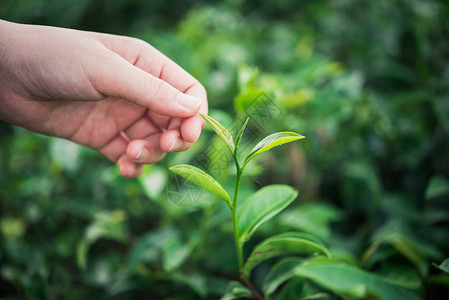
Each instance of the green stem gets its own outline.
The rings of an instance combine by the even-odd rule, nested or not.
[[[235,245],[238,258],[239,272],[241,274],[242,274],[243,268],[243,256],[242,245],[239,238],[238,226],[237,217],[237,204],[239,188],[242,175],[242,171],[240,168],[237,157],[238,156],[234,155],[234,159],[237,171],[236,181],[233,201],[231,209],[232,209],[232,218],[234,237]]]

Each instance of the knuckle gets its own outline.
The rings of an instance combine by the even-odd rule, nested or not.
[[[195,81],[193,85],[192,85],[200,94],[204,96],[204,99],[207,99],[207,92],[204,86],[196,79],[195,80]]]
[[[158,78],[154,77],[150,77],[146,84],[147,84],[146,89],[148,93],[148,94],[152,99],[153,100],[162,100],[164,99],[176,97],[179,92],[172,87],[166,82]]]

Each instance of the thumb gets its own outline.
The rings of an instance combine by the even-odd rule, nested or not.
[[[182,93],[168,83],[144,71],[133,65],[115,53],[111,53],[111,59],[105,60],[105,65],[101,67],[101,71],[97,72],[93,72],[92,78],[89,78],[96,89],[105,96],[120,98],[129,101],[159,114],[174,117],[186,118],[194,115],[199,111],[202,100],[196,97]]]

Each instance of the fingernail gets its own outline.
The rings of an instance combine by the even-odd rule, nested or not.
[[[201,101],[199,98],[191,96],[186,94],[180,93],[177,100],[180,105],[185,108],[191,110],[193,110],[197,108],[201,105]]]
[[[135,158],[135,160],[144,161],[142,160],[147,160],[149,156],[149,151],[144,147],[142,147],[139,152]]]
[[[172,152],[170,151],[175,150],[182,145],[182,140],[180,138],[176,138],[173,143],[168,152]]]

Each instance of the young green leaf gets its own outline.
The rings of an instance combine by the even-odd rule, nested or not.
[[[315,237],[309,234],[294,232],[288,232],[270,237],[259,244],[255,247],[246,262],[243,269],[243,274],[244,278],[248,278],[252,269],[259,264],[264,261],[275,256],[286,254],[312,254],[318,252],[329,256],[329,252],[321,241]]]
[[[235,145],[236,152],[238,148],[243,134],[247,124],[249,120],[249,118],[247,118],[246,121],[245,121],[237,135]]]
[[[277,263],[272,267],[270,271],[265,277],[263,283],[263,288],[265,296],[268,300],[270,294],[271,294],[281,285],[286,281],[290,279],[295,276],[294,270],[296,266],[303,262],[303,259],[299,257],[287,257]]]
[[[257,155],[267,151],[274,147],[305,138],[305,137],[296,133],[292,132],[279,132],[270,135],[266,137],[262,140],[253,148],[248,156],[245,160],[243,166],[244,166]]]
[[[176,165],[170,168],[169,169],[173,172],[183,177],[189,181],[209,192],[223,199],[231,206],[231,200],[228,194],[216,180],[212,177],[200,169],[189,165],[183,164],[179,164],[181,165]]]
[[[250,239],[250,238],[257,228],[276,215],[290,204],[297,196],[298,192],[288,185],[270,185],[261,189],[249,197],[242,205],[239,211],[238,218],[238,229],[240,240],[242,243]]]
[[[332,291],[346,299],[346,298],[369,299],[373,298],[388,299],[402,299],[417,300],[421,298],[409,290],[386,280],[379,276],[362,270],[354,266],[339,262],[325,262],[321,261],[316,263],[298,265],[294,271],[296,275],[306,278],[327,289]]]
[[[232,153],[233,152],[234,152],[235,147],[233,139],[229,131],[217,121],[210,117],[204,114],[200,113],[199,113],[204,120],[208,123],[217,134],[226,144],[230,149]]]

